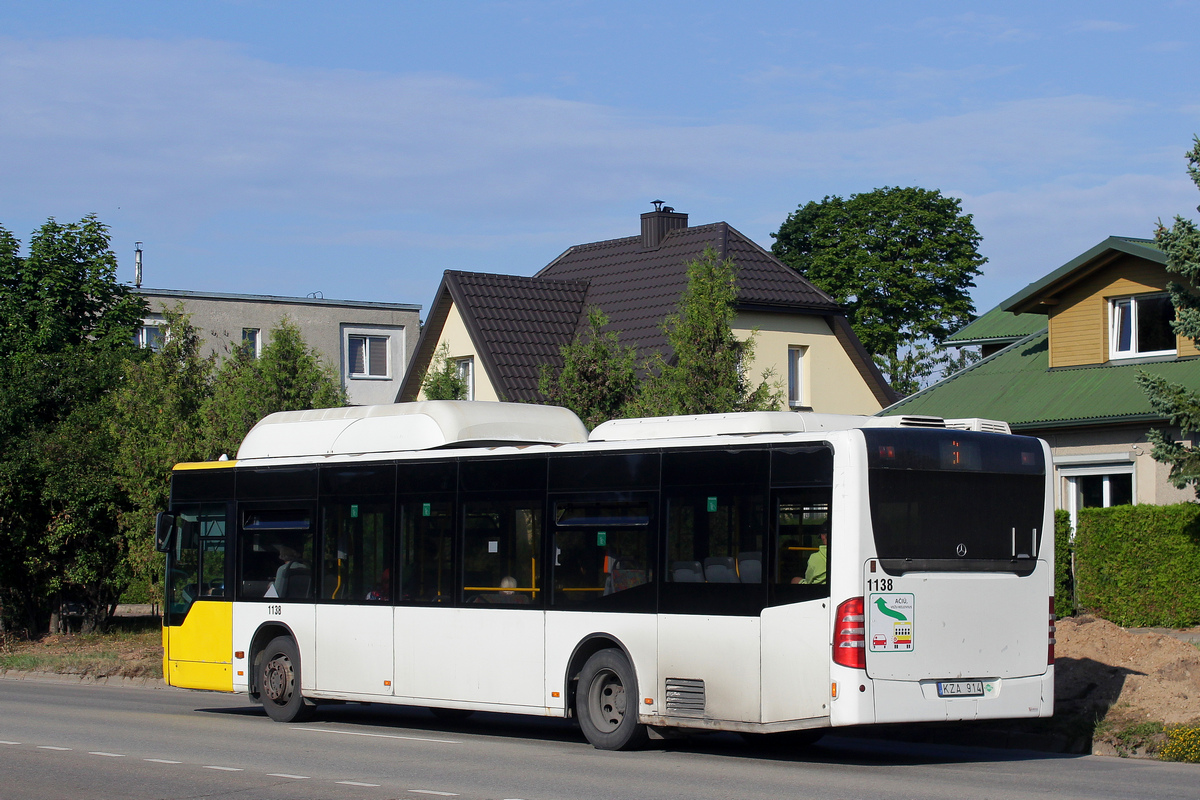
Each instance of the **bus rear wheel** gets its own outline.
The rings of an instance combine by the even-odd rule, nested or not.
[[[315,707],[303,698],[301,691],[300,655],[295,640],[286,636],[279,636],[269,642],[262,655],[259,679],[259,694],[267,715],[277,722],[301,721],[310,718]]]
[[[606,649],[597,652],[588,659],[581,670],[576,696],[576,711],[582,731],[589,742],[597,749],[610,750],[622,750],[635,749],[645,744],[648,737],[646,727],[638,722],[638,691],[635,673],[624,654],[614,649]]]

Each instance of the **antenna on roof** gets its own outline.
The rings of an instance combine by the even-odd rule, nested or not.
[[[142,246],[143,242],[139,241],[135,243],[135,287],[140,288],[142,284],[143,271],[142,258]]]

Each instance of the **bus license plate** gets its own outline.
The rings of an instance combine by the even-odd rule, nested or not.
[[[983,681],[956,681],[954,682],[939,682],[937,685],[938,697],[959,697],[984,696]]]

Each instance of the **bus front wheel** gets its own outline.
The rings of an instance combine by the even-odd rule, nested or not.
[[[624,654],[614,649],[605,649],[593,654],[585,663],[580,674],[576,697],[576,710],[581,729],[589,742],[597,749],[612,750],[634,749],[643,745],[648,737],[645,726],[638,723],[638,691],[635,672]]]
[[[278,722],[301,721],[311,716],[314,706],[306,701],[301,693],[300,655],[295,641],[286,635],[272,639],[262,654],[259,681],[259,696],[269,717]]]

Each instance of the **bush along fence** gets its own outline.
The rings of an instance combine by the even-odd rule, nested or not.
[[[1066,510],[1060,509],[1055,512],[1054,528],[1055,546],[1055,614],[1057,618],[1069,617],[1075,613],[1075,591],[1072,560],[1073,556],[1071,537],[1070,515]]]
[[[1200,545],[1200,504],[1187,503],[1169,506],[1141,505],[1080,510],[1074,545],[1074,595],[1080,608],[1125,627],[1191,627],[1200,623]],[[1058,599],[1069,592],[1070,575],[1060,554],[1056,559],[1056,613],[1063,617],[1076,609],[1061,604]],[[1056,543],[1068,560],[1072,554],[1058,529],[1065,526],[1056,523]]]

